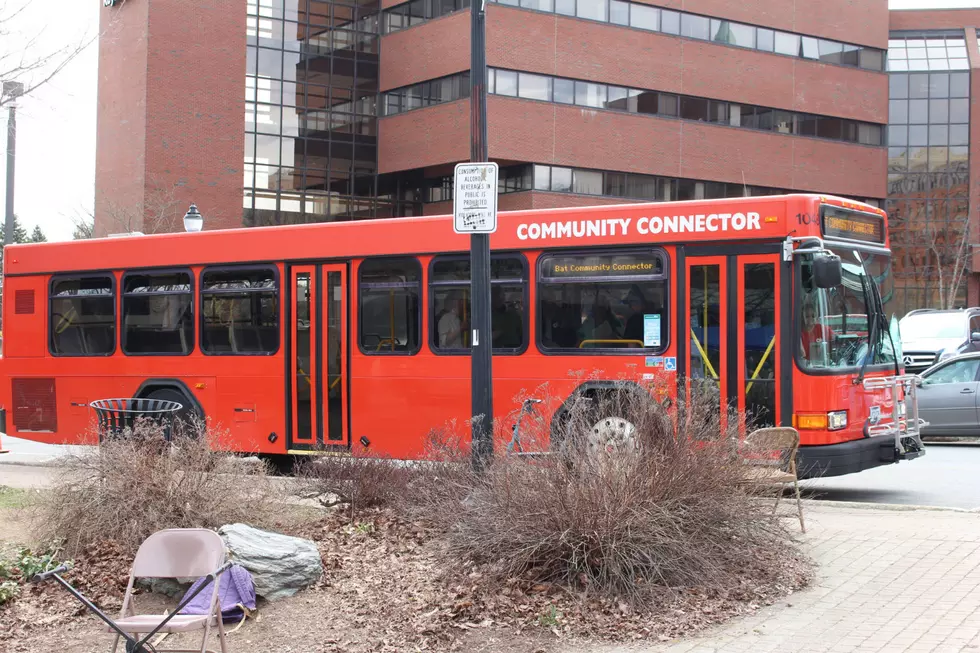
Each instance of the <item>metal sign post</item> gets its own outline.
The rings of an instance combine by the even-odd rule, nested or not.
[[[455,228],[459,232],[471,234],[471,287],[472,309],[471,370],[472,392],[472,458],[474,467],[481,471],[489,463],[493,453],[492,364],[491,302],[489,234],[496,230],[497,165],[493,164],[478,166],[457,165],[454,201]],[[470,109],[471,161],[475,164],[488,161],[486,86],[485,0],[471,0],[471,32]]]

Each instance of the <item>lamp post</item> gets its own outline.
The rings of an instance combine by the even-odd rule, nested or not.
[[[191,204],[183,219],[184,227],[186,232],[198,232],[202,230],[203,226],[203,216],[199,211],[195,204]]]
[[[6,200],[3,245],[11,244],[13,240],[14,218],[14,192],[15,170],[16,122],[16,100],[23,95],[24,87],[22,83],[13,81],[3,81],[2,86],[2,97],[8,98],[8,117],[6,171]]]

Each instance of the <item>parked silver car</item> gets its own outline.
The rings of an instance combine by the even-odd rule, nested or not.
[[[929,423],[922,430],[923,436],[944,435],[980,436],[980,351],[947,359],[928,368],[919,377],[917,392],[919,417]]]

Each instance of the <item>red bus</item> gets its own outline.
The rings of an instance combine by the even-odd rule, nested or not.
[[[169,398],[231,431],[231,449],[270,455],[360,450],[406,459],[419,456],[427,434],[452,419],[467,420],[470,403],[468,238],[454,233],[450,216],[167,234],[8,246],[5,258],[3,354],[0,387],[5,433],[46,443],[93,443],[91,401],[107,397]],[[501,213],[492,248],[494,412],[499,418],[518,407],[517,397],[544,384],[560,398],[625,383],[701,379],[714,384],[720,400],[764,423],[795,426],[801,433],[800,464],[810,474],[839,475],[916,457],[923,451],[915,428],[906,427],[899,338],[884,317],[881,298],[891,281],[885,213],[874,207],[831,196],[791,195]],[[575,377],[572,370],[602,370],[603,379]],[[544,418],[558,424],[563,411],[554,405]]]

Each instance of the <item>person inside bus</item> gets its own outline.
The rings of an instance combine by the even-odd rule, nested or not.
[[[621,324],[612,311],[606,298],[599,296],[594,303],[591,315],[586,320],[583,324],[580,333],[580,341],[608,341],[621,339]],[[597,342],[592,344],[602,346],[609,346],[609,342]]]
[[[507,305],[503,292],[499,286],[493,286],[492,291],[492,348],[515,349],[521,347],[523,340],[523,321],[518,311],[510,309]]]
[[[444,312],[438,321],[438,327],[439,347],[443,349],[459,349],[463,348],[462,332],[463,326],[460,316],[462,312],[462,303],[458,296],[450,296],[446,301]]]
[[[631,312],[627,319],[623,336],[627,340],[644,342],[644,316],[646,309],[646,301],[640,288],[634,284],[629,291],[626,302]]]
[[[813,358],[816,363],[826,356],[819,354],[820,347],[813,346],[826,343],[828,347],[832,339],[832,332],[830,328],[817,320],[815,308],[812,303],[804,303],[803,310],[803,323],[801,327],[801,345],[803,358],[808,360]]]

